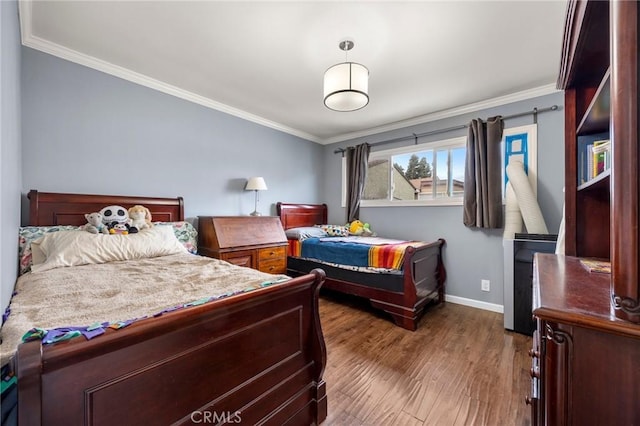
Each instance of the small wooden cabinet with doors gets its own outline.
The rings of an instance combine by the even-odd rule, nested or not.
[[[274,274],[286,274],[287,239],[279,218],[270,216],[198,216],[198,251],[202,255],[224,260],[239,266],[243,266]]]

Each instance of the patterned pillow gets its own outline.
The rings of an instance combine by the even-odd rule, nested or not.
[[[183,244],[188,251],[193,254],[197,254],[197,231],[194,226],[190,223],[185,221],[181,221],[177,222],[153,222],[154,224],[159,225],[170,225],[173,227],[175,235],[179,242]]]
[[[328,236],[333,237],[344,237],[349,236],[349,227],[345,225],[314,225],[317,227],[321,228]]]
[[[19,228],[19,249],[18,253],[19,263],[19,276],[31,270],[32,262],[32,254],[31,243],[45,234],[52,232],[72,230],[79,230],[81,227],[68,225],[62,225],[58,226],[28,226]]]

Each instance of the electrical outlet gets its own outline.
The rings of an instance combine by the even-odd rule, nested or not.
[[[481,290],[484,291],[489,292],[490,290],[490,280],[481,279]]]

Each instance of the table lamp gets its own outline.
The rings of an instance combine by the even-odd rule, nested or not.
[[[254,216],[261,216],[261,214],[258,210],[258,202],[259,200],[258,191],[267,190],[267,187],[263,177],[252,177],[249,178],[245,187],[245,190],[251,190],[255,191],[255,210],[249,215]]]

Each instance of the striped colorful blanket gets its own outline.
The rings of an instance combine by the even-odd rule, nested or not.
[[[370,267],[402,270],[405,250],[410,246],[416,247],[426,244],[422,242],[394,240],[374,237],[362,237],[353,236],[349,237],[309,238],[302,241],[296,240],[289,240],[289,256],[315,259],[320,261],[362,267]]]
[[[392,244],[373,246],[369,247],[369,266],[401,270],[403,264],[404,256],[407,247],[420,245],[423,243],[413,242],[405,242],[407,243]]]

